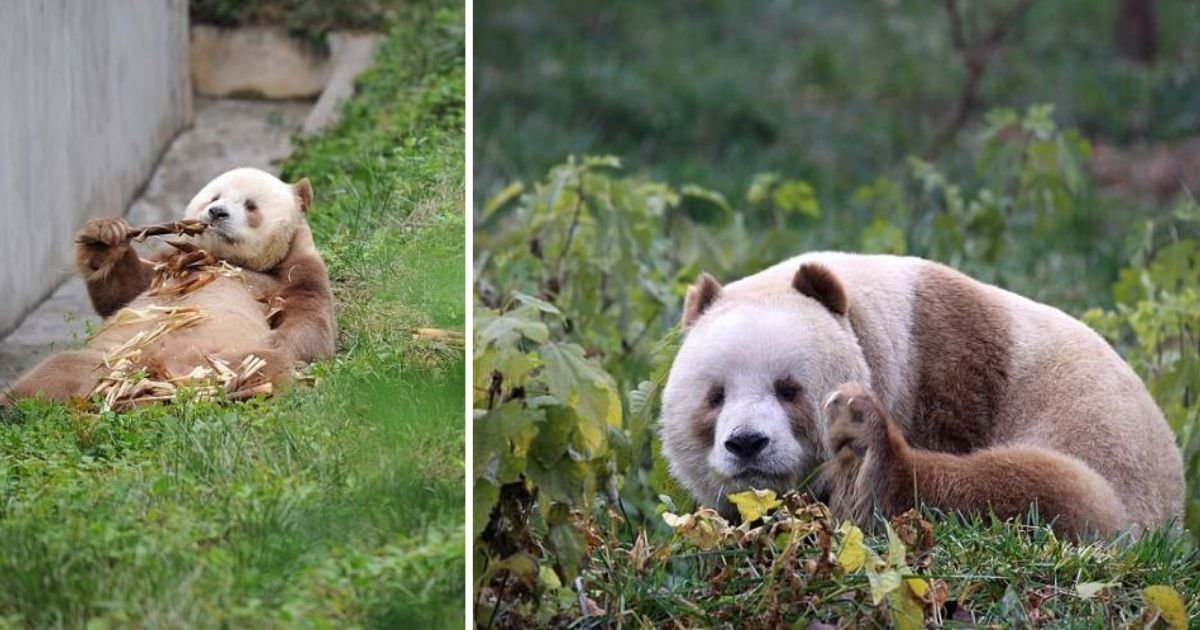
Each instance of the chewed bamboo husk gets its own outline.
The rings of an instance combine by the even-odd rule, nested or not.
[[[148,305],[140,308],[125,307],[105,321],[102,327],[92,334],[92,338],[109,329],[119,326],[143,323],[158,323],[154,328],[141,331],[120,345],[105,353],[104,364],[110,368],[134,351],[138,351],[167,334],[186,328],[204,320],[207,316],[199,307],[191,305],[173,306]]]
[[[151,284],[150,295],[158,297],[162,296],[175,298],[190,294],[209,284],[221,276],[245,279],[242,269],[217,258],[206,251],[188,243],[169,241],[167,242],[179,252],[154,265],[155,277]]]
[[[413,339],[421,341],[437,341],[454,345],[465,345],[465,336],[464,332],[432,328],[418,328],[413,335]]]
[[[283,297],[276,295],[263,295],[257,300],[265,305],[265,317],[269,324],[273,327],[278,323],[276,320],[284,311],[286,302]]]
[[[101,411],[114,410],[121,411],[143,404],[171,401],[184,388],[189,389],[196,400],[208,401],[223,397],[230,400],[245,400],[260,395],[272,395],[274,388],[261,372],[268,364],[262,357],[247,355],[236,367],[217,356],[206,357],[207,365],[199,365],[186,375],[174,378],[151,374],[134,360],[127,358],[118,363],[90,394],[89,398],[102,396]]]
[[[132,241],[143,242],[147,237],[154,236],[174,235],[181,236],[194,236],[202,233],[208,228],[208,224],[195,220],[187,220],[183,221],[160,223],[127,228],[124,238],[125,242]],[[77,240],[84,243],[95,242],[93,238],[82,237]]]
[[[128,228],[125,239],[141,242],[150,236],[174,235],[183,236],[193,236],[204,232],[209,225],[194,219],[185,221],[151,224]]]

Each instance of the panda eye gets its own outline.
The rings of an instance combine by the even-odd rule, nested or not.
[[[706,404],[711,409],[715,409],[722,406],[725,398],[725,394],[724,387],[719,385],[714,385],[709,391],[706,397]]]
[[[774,390],[777,397],[782,401],[789,403],[795,402],[798,398],[802,390],[799,384],[790,378],[778,379],[774,384]]]
[[[255,202],[251,200],[245,200],[245,206],[246,210],[252,212],[257,210],[258,208]]]

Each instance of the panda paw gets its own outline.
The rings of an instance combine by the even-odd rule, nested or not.
[[[125,254],[129,246],[126,236],[130,226],[122,217],[95,219],[87,222],[76,235],[76,251],[79,266],[89,271],[99,270],[121,259]]]
[[[112,247],[123,244],[127,241],[127,233],[130,227],[127,221],[122,217],[95,219],[88,221],[78,233],[75,240],[82,244]]]
[[[857,458],[863,458],[872,445],[880,443],[880,438],[886,441],[884,436],[888,420],[879,402],[867,387],[859,383],[845,383],[835,389],[826,399],[823,408],[828,428],[832,453],[838,456],[852,455]]]

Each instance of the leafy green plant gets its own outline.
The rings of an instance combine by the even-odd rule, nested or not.
[[[1193,202],[1180,207],[1169,220],[1160,225],[1152,222],[1146,226],[1143,241],[1133,257],[1133,264],[1123,270],[1113,288],[1115,309],[1093,309],[1084,314],[1085,320],[1112,341],[1147,384],[1150,391],[1164,412],[1182,451],[1188,488],[1184,526],[1200,537],[1200,376],[1200,254],[1200,207]]]
[[[599,624],[621,621],[715,623],[773,607],[770,580],[731,580],[746,552],[719,547],[684,553],[666,538],[680,533],[659,516],[687,510],[691,500],[671,483],[655,437],[654,413],[678,340],[675,324],[685,288],[702,269],[733,278],[797,252],[830,217],[810,184],[768,173],[752,180],[741,208],[713,191],[620,175],[613,158],[571,159],[531,186],[512,184],[480,208],[476,241],[475,449],[476,619],[481,623],[561,624],[584,616]],[[1089,274],[1088,287],[1109,285],[1118,279],[1105,271],[1125,245],[1054,249],[1059,234],[1100,229],[1083,163],[1088,147],[1077,134],[1057,128],[1044,106],[1019,114],[1003,111],[990,114],[968,184],[955,183],[941,166],[912,158],[905,178],[881,178],[857,191],[851,203],[872,220],[857,234],[861,249],[941,257],[981,277],[1070,303],[1092,295],[1066,284]],[[1145,344],[1130,357],[1168,413],[1188,455],[1189,479],[1195,484],[1195,434],[1194,349],[1179,353],[1180,342],[1195,344],[1195,263],[1192,245],[1167,245],[1160,254],[1171,264],[1151,272],[1155,285],[1175,287],[1136,307],[1141,276],[1122,273],[1110,326],[1139,325],[1120,339]],[[941,524],[952,544],[979,546],[979,555],[953,562],[958,580],[942,584],[979,619],[1014,622],[1036,613],[1134,618],[1147,608],[1138,590],[1124,591],[1119,600],[1030,610],[1018,594],[1047,588],[1048,573],[1016,572],[973,595],[971,563],[1023,563],[1047,553],[1061,558],[1076,552],[1058,546],[1034,518],[1028,539],[1021,524]],[[1157,538],[1133,547],[1114,547],[1119,562],[1090,570],[1098,582],[1106,570],[1132,575],[1133,584],[1169,583],[1160,571],[1144,575],[1122,563],[1150,555],[1165,566],[1192,566],[1197,562],[1190,546]],[[862,583],[840,581],[807,583],[799,605],[829,604],[835,594],[870,594]],[[780,546],[749,553],[772,572],[797,562]],[[750,608],[716,597],[712,604],[689,608],[715,581]],[[879,621],[879,609],[857,599],[842,618]],[[1012,542],[1003,559],[984,556],[989,537]],[[1181,587],[1188,606],[1197,606],[1198,584]],[[1152,265],[1144,254],[1133,261],[1138,272]],[[1141,323],[1151,313],[1160,318],[1152,332]],[[1044,248],[1054,254],[1029,256],[1030,248]],[[944,613],[926,606],[927,619]]]
[[[617,453],[623,442],[621,405],[613,379],[576,344],[554,341],[544,318],[560,324],[563,315],[555,306],[523,294],[515,294],[515,303],[499,312],[476,310],[474,466],[474,532],[483,544],[477,550],[476,579],[487,585],[497,578],[502,593],[510,576],[523,582],[545,586],[574,580],[584,562],[587,547],[571,510],[590,510],[592,498],[600,487],[615,495],[612,476],[617,468]],[[545,549],[558,579],[545,577],[536,569]],[[535,542],[534,530],[545,536]]]

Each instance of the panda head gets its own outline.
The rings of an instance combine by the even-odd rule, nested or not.
[[[209,227],[192,242],[222,260],[255,271],[266,272],[278,265],[287,255],[297,231],[305,222],[312,199],[312,189],[307,177],[294,184],[289,184],[262,170],[251,168],[238,168],[223,173],[207,184],[188,204],[184,218],[201,221]]]
[[[673,475],[703,504],[731,513],[727,495],[752,488],[785,492],[797,488],[829,454],[821,411],[822,400],[839,384],[849,381],[869,381],[869,369],[847,317],[850,306],[844,287],[828,268],[816,263],[803,263],[795,273],[789,286],[763,292],[725,292],[713,277],[704,274],[688,291],[683,315],[684,340],[672,366],[664,392],[660,433]]]

